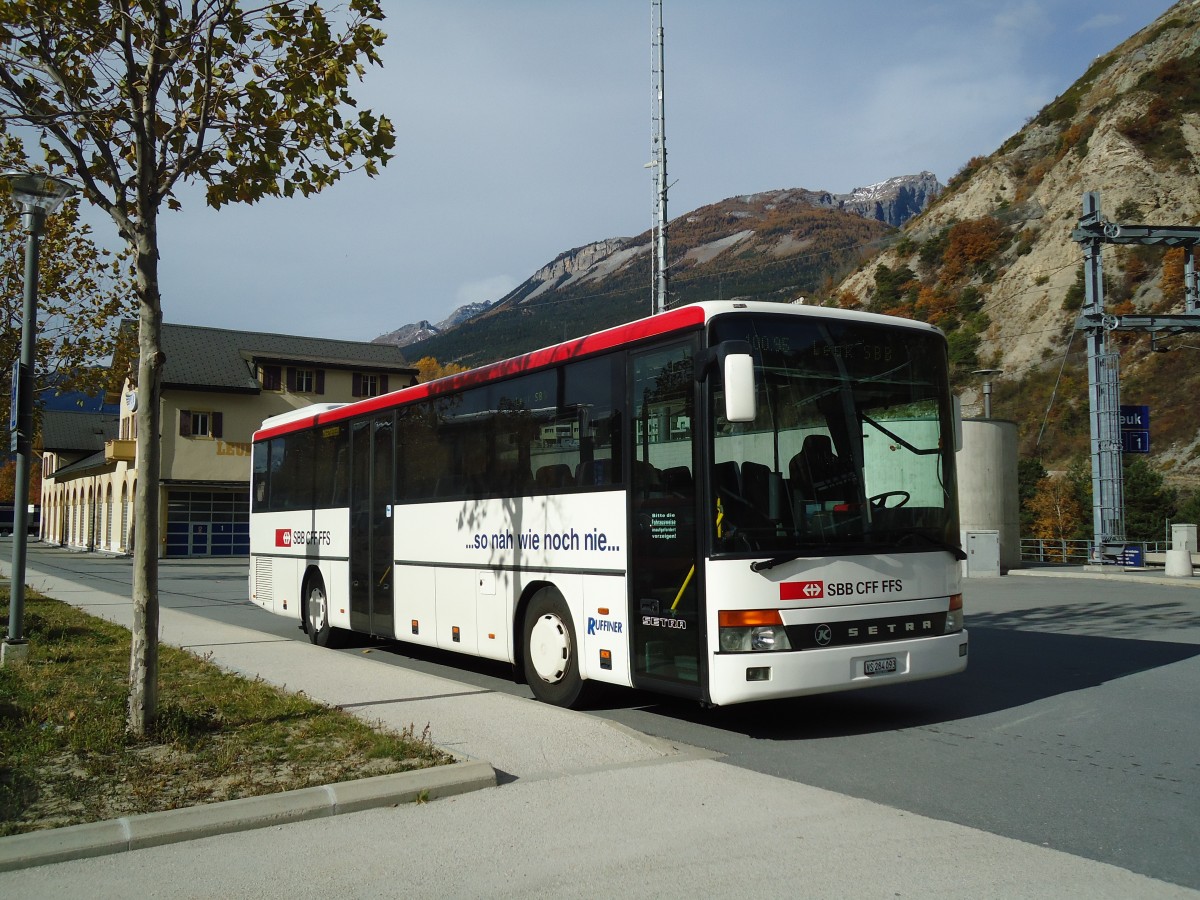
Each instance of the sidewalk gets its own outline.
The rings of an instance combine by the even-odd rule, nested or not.
[[[0,894],[8,900],[46,896],[297,897],[423,895],[479,897],[592,897],[599,891],[640,896],[910,896],[1197,897],[1198,893],[1089,860],[727,765],[709,753],[662,741],[590,716],[325,649],[163,608],[162,639],[210,657],[221,666],[282,685],[395,727],[429,722],[434,742],[470,763],[494,766],[500,786],[436,800],[220,834],[136,851],[0,873]],[[31,556],[29,586],[127,627],[131,614],[129,598],[39,571]]]
[[[1006,576],[1093,579],[1164,585],[1183,588],[1200,589],[1200,578],[1193,578],[1167,576],[1162,568],[1127,568],[1114,566],[1043,564],[1032,563],[1017,569],[1009,569]]]

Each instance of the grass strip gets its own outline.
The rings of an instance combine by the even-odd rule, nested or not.
[[[152,736],[135,740],[125,727],[131,633],[63,603],[27,591],[24,624],[30,647],[27,662],[0,668],[0,836],[264,794],[448,763],[454,760],[431,743],[428,726],[420,733],[411,725],[400,734],[360,720],[350,714],[263,682],[227,673],[205,659],[169,646],[160,647],[159,712]],[[8,591],[2,588],[3,627],[7,633]]]

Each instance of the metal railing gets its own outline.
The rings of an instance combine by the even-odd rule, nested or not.
[[[1083,565],[1090,561],[1092,541],[1040,539],[1036,538],[1020,538],[1021,559],[1026,562],[1053,563]]]
[[[1053,564],[1082,565],[1096,561],[1096,555],[1093,551],[1093,542],[1089,540],[1062,540],[1031,538],[1020,538],[1021,561]],[[1164,552],[1170,548],[1170,541],[1129,541],[1125,546],[1141,548],[1143,561],[1147,554]],[[1119,563],[1125,561],[1110,550],[1106,553],[1106,562]]]

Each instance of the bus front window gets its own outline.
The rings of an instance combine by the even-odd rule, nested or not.
[[[721,417],[724,406],[720,378],[711,379],[709,413],[713,416],[711,494],[713,550],[719,554],[779,555],[823,552],[822,548],[870,551],[886,546],[913,550],[958,543],[957,504],[954,480],[952,424],[943,339],[934,332],[908,327],[830,318],[797,319],[766,315],[714,321],[710,341],[741,340],[750,343],[756,364],[757,416],[752,423],[729,423]]]

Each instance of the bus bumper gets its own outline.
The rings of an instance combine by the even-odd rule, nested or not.
[[[717,653],[710,657],[710,700],[713,705],[726,705],[750,701],[782,698],[872,687],[929,679],[963,672],[967,664],[968,632],[964,631],[930,638],[813,650],[746,653]],[[874,674],[867,674],[870,669],[879,670]]]

